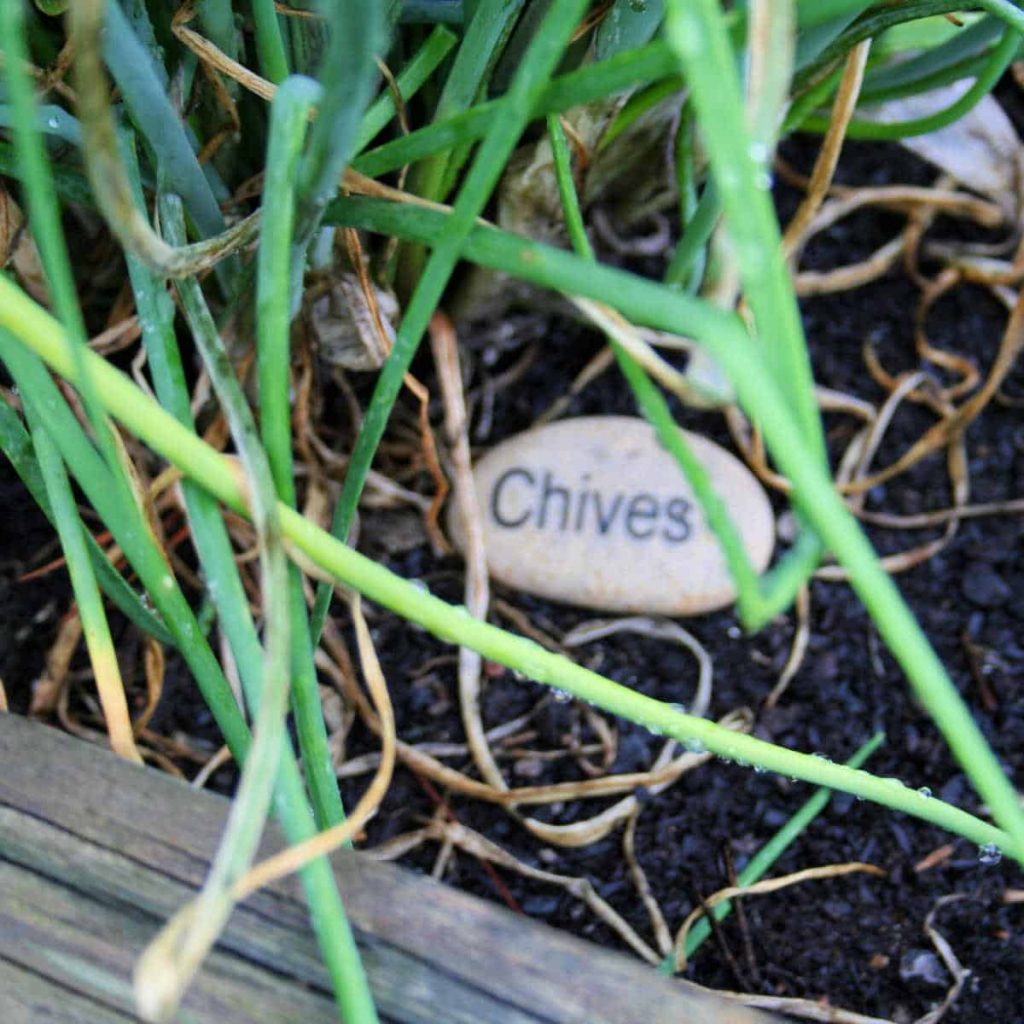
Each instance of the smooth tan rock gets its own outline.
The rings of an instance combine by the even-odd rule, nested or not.
[[[626,417],[589,417],[561,421],[513,437],[490,450],[473,469],[483,520],[487,561],[492,578],[518,589],[557,601],[600,610],[686,616],[710,611],[729,604],[736,598],[719,543],[709,529],[684,474],[644,420]],[[772,508],[758,481],[738,459],[717,444],[688,432],[688,441],[710,475],[718,495],[727,504],[756,570],[767,567],[775,543]],[[462,548],[464,531],[454,502],[448,516],[454,542]]]

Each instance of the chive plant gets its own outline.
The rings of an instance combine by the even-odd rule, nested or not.
[[[989,92],[1019,52],[1024,13],[1010,0],[878,2],[867,0],[787,0],[769,5],[698,0],[616,0],[595,20],[585,0],[500,0],[303,4],[305,17],[289,17],[268,0],[208,0],[187,26],[209,46],[197,57],[182,13],[169,20],[159,3],[80,0],[61,24],[61,3],[0,3],[0,173],[18,181],[53,297],[52,312],[40,308],[7,272],[0,276],[0,357],[21,398],[0,400],[0,446],[56,527],[65,552],[116,746],[133,756],[100,591],[139,628],[181,652],[243,773],[241,791],[209,889],[224,896],[248,865],[271,802],[290,840],[301,841],[344,818],[318,702],[313,656],[337,586],[348,586],[433,634],[689,746],[903,811],[1024,862],[1024,816],[1017,795],[931,646],[832,481],[803,332],[768,188],[771,157],[781,133],[825,130],[846,55],[865,40],[873,40],[860,97],[864,106],[930,91],[970,75],[974,83],[943,111],[897,124],[854,117],[850,136],[893,139],[930,132],[960,117]],[[755,630],[787,608],[828,551],[840,563],[916,693],[991,812],[991,822],[852,764],[844,766],[730,731],[644,696],[445,603],[360,554],[346,543],[369,471],[419,342],[461,262],[502,272],[557,294],[604,303],[633,323],[693,338],[722,366],[743,412],[760,428],[775,464],[788,477],[799,533],[789,552],[763,577],[751,569],[728,510],[693,457],[658,385],[612,338],[616,360],[638,406],[686,475],[725,551],[743,625]],[[290,420],[289,331],[313,249],[349,227],[398,241],[391,272],[405,304],[401,323],[356,437],[329,533],[298,513]],[[683,233],[661,282],[598,263],[589,247],[560,114],[622,96],[606,139],[620,135],[649,109],[675,95],[679,104],[676,156]],[[98,209],[123,245],[155,399],[89,349],[60,223],[68,203]],[[191,535],[211,599],[243,685],[244,707],[236,702],[203,631],[138,509],[122,459],[114,422],[180,470]],[[548,131],[572,252],[502,231],[480,222],[517,145],[534,128]],[[374,1021],[376,1011],[328,864],[322,857],[301,871],[310,913],[345,1021]],[[240,465],[203,442],[192,419],[171,286],[232,433]],[[220,505],[254,521],[264,590],[262,637],[248,608]],[[724,225],[748,316],[714,305],[696,294],[718,224]],[[231,317],[254,324],[259,403],[258,425],[218,328]],[[73,506],[69,474],[112,534],[146,592],[140,595],[106,560]],[[39,99],[38,83],[69,41],[74,44],[77,108],[64,90]],[[242,227],[227,227],[224,206],[258,168],[267,200]],[[408,201],[353,196],[345,181],[402,186]],[[320,579],[314,607],[307,611],[298,559]],[[83,426],[50,374],[74,385],[86,413]],[[294,716],[304,778],[283,725],[288,701]],[[748,104],[743,71],[758,76],[758,101]],[[197,949],[216,938],[215,912]],[[969,8],[958,27],[942,16]],[[178,991],[150,1014],[170,1012]],[[204,72],[221,83],[207,93]]]

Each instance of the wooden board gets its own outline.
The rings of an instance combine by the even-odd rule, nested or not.
[[[133,766],[100,749],[17,716],[0,714],[0,1021],[120,1024],[134,1019],[130,982],[133,961],[164,920],[194,894],[203,880],[227,815],[228,802],[156,771]],[[332,859],[341,892],[354,927],[382,1019],[399,1024],[763,1024],[769,1019],[683,982],[666,979],[631,958],[592,945],[399,868],[341,850]],[[296,879],[286,879],[254,895],[237,909],[186,999],[179,1019],[190,1024],[325,1024],[338,1019]],[[260,855],[282,847],[279,833],[271,827]]]

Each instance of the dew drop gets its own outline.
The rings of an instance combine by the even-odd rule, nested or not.
[[[684,714],[686,714],[687,710],[685,705],[680,703],[671,703],[669,706],[671,710]]]
[[[552,696],[556,703],[563,704],[569,703],[572,699],[572,695],[566,691],[555,687],[552,691]]]
[[[763,141],[752,141],[749,148],[749,155],[752,160],[758,164],[762,164],[766,163],[769,154],[768,147]]]
[[[683,744],[686,750],[695,754],[702,754],[706,752],[706,749],[702,742],[698,739],[690,737],[686,739]]]
[[[685,8],[677,17],[676,44],[681,51],[691,57],[700,54],[705,45],[703,26],[700,20],[691,14],[685,12]]]
[[[930,788],[926,786],[920,787],[917,791],[919,795],[925,798],[931,798],[932,792]]]
[[[989,866],[998,864],[1002,858],[1002,852],[998,846],[994,843],[987,843],[979,846],[978,857],[980,863]]]
[[[753,768],[755,773],[759,774],[763,774],[767,773],[768,769],[762,765],[754,765]]]

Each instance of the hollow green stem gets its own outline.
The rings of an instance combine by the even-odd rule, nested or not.
[[[816,79],[823,70],[842,60],[852,48],[865,39],[877,37],[889,28],[928,17],[954,13],[965,9],[965,4],[960,0],[904,0],[898,4],[879,5],[856,20],[813,59],[801,68],[797,78],[800,83]],[[1021,30],[1020,22],[1024,19],[1024,12],[1014,7],[1016,13],[1008,24],[1017,31]],[[1005,21],[1008,9],[1014,6],[1007,3],[1005,7],[1000,5],[1000,15]]]
[[[709,180],[706,184],[691,217],[687,220],[664,277],[666,283],[678,287],[690,281],[695,270],[702,272],[708,243],[721,215],[721,204],[714,182]]]
[[[977,6],[984,9],[994,16],[1002,20],[1018,34],[1024,33],[1024,12],[1019,5],[1009,0],[976,0]]]
[[[293,508],[296,501],[293,473],[290,388],[290,326],[293,292],[292,271],[292,240],[295,221],[296,177],[308,116],[321,91],[311,79],[292,77],[281,84],[272,107],[264,195],[264,212],[257,260],[256,333],[259,382],[261,433],[277,498]],[[287,611],[278,609],[290,619],[293,708],[306,771],[310,781],[318,823],[325,829],[345,819],[323,721],[310,633],[300,574],[295,566],[289,566]]]
[[[40,415],[35,411],[32,396],[25,395],[25,408],[32,431],[33,441],[72,585],[84,636],[112,747],[119,754],[142,765],[142,759],[135,745],[130,714],[109,626],[86,543],[87,531],[78,513],[68,476],[58,451]]]
[[[408,103],[435,71],[459,39],[443,25],[438,25],[410,60],[405,63],[395,80],[398,93],[404,103]],[[377,135],[396,114],[395,102],[391,89],[386,89],[368,108],[360,124],[354,147],[355,152],[361,152]]]
[[[996,18],[986,16],[967,28],[959,30],[953,38],[943,43],[902,59],[886,61],[882,67],[871,70],[866,76],[859,100],[864,105],[915,92],[919,92],[968,77],[964,70],[968,62],[985,58],[993,45],[997,45],[1004,32],[1003,24]]]
[[[242,391],[207,308],[199,284],[188,277],[175,282],[182,305],[227,420],[246,475],[251,518],[256,529],[263,600],[266,615],[265,652],[258,713],[254,717],[251,745],[218,849],[198,899],[215,912],[195,916],[189,928],[176,940],[181,944],[175,955],[198,964],[218,937],[233,904],[231,890],[252,863],[265,825],[282,751],[289,687],[290,619],[288,609],[288,564],[284,554],[272,475]],[[168,239],[175,245],[183,244],[185,233],[182,204],[175,195],[160,197],[161,220]],[[144,955],[139,967],[150,962]],[[187,953],[195,947],[202,954]]]
[[[251,0],[251,8],[254,27],[257,53],[263,77],[276,84],[281,82],[288,76],[289,70],[285,46],[278,15],[273,0]]]
[[[337,191],[342,173],[354,151],[361,120],[372,96],[374,83],[378,76],[376,61],[387,45],[387,3],[364,3],[359,0],[336,0],[324,7],[330,35],[323,63],[330,73],[323,76],[317,117],[312,126],[306,151],[298,168],[295,260],[300,261],[319,224],[324,207]]]

